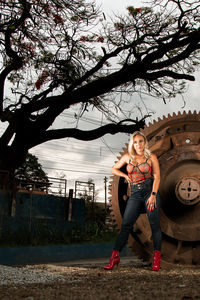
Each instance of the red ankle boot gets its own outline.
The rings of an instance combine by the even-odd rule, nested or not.
[[[160,251],[155,250],[154,252],[153,259],[153,263],[152,270],[155,271],[159,271],[160,267],[161,253]]]
[[[111,255],[110,260],[108,265],[103,267],[104,269],[108,270],[112,270],[116,264],[118,267],[118,265],[120,261],[119,251],[113,250]]]

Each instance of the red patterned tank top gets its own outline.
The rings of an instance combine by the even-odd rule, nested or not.
[[[147,163],[148,159],[146,159],[146,161],[142,163],[135,165],[131,163],[131,160],[127,165],[127,169],[128,175],[131,180],[132,183],[133,181],[133,184],[138,184],[136,183],[142,182],[150,178],[152,178],[152,168],[148,162]]]

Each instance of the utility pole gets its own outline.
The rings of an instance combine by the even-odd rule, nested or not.
[[[105,213],[107,210],[107,184],[108,178],[106,177],[104,177],[105,191]]]
[[[69,200],[68,215],[68,221],[72,221],[72,209],[73,195],[73,189],[69,189]]]

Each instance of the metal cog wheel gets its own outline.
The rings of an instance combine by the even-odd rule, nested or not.
[[[162,258],[165,262],[184,264],[200,264],[200,113],[190,111],[171,115],[162,118],[145,127],[142,131],[147,137],[150,150],[157,155],[160,164],[161,174],[160,192],[162,200],[161,211],[161,227],[163,236],[162,251]],[[146,214],[141,214],[133,228],[133,233],[130,235],[128,245],[135,253],[148,260],[150,260],[153,250],[153,246],[150,226]],[[110,184],[110,190],[111,216],[118,229],[120,230],[123,213],[126,205],[127,191],[127,185],[122,178],[113,175]],[[119,158],[127,151],[127,143],[118,157]],[[121,170],[126,172],[125,169]]]

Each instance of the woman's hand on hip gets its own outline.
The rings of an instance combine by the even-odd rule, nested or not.
[[[131,181],[131,180],[127,174],[125,177],[126,182],[130,185]]]

